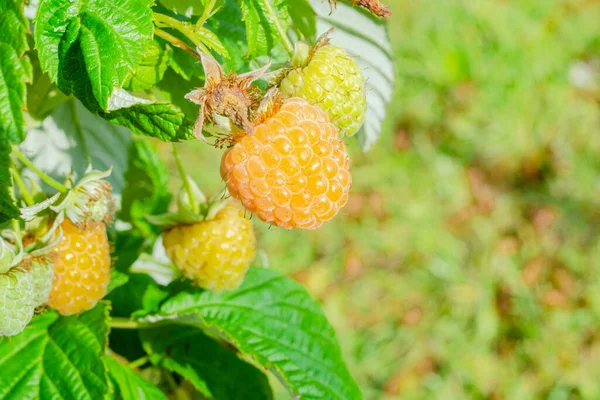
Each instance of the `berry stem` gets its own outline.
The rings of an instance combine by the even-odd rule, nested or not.
[[[279,19],[272,6],[270,0],[261,0],[265,8],[269,14],[276,28],[284,46],[289,55],[292,56],[294,52],[294,49],[292,44],[281,24]]]
[[[183,181],[183,186],[189,198],[190,204],[194,213],[199,213],[199,206],[191,186],[189,182],[188,177],[183,166],[178,150],[175,144],[176,143],[172,143],[173,153],[179,172],[180,176]]]
[[[13,166],[10,170],[12,176],[14,181],[19,189],[20,192],[27,205],[30,206],[34,204],[34,201],[21,176],[17,169]]]
[[[26,166],[37,174],[44,182],[58,191],[62,193],[66,193],[69,189],[65,186],[61,184],[39,169],[28,159],[18,150],[16,146],[13,146],[12,153]]]
[[[114,329],[142,329],[151,328],[155,327],[161,323],[143,322],[135,321],[128,318],[117,317],[113,317],[109,323],[110,327]]]
[[[149,361],[149,357],[147,356],[145,356],[135,360],[128,364],[128,367],[132,369],[136,369],[142,366],[148,362]]]
[[[157,13],[153,13],[154,20],[159,27],[166,27],[177,30],[184,35],[198,48],[204,53],[209,54],[208,48],[203,44],[201,39],[199,35],[195,32],[193,27],[186,23],[178,20],[174,18],[163,14]]]
[[[199,62],[201,59],[197,52],[191,47],[179,39],[164,31],[158,28],[155,28],[154,33],[158,36],[172,44],[172,45],[181,49],[194,56]]]

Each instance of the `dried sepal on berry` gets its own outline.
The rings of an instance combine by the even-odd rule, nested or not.
[[[383,17],[384,18],[389,16],[392,14],[388,6],[380,2],[380,0],[349,0],[349,2],[355,5],[366,8],[368,10],[373,14],[379,17]],[[336,6],[337,0],[329,0],[332,13]]]
[[[262,76],[270,68],[270,63],[256,70],[239,75],[233,74],[225,74],[218,62],[208,55],[198,51],[200,55],[205,74],[205,87],[193,90],[184,97],[200,106],[199,115],[194,127],[194,135],[198,138],[206,141],[202,133],[205,123],[218,121],[219,116],[228,118],[234,126],[250,134],[253,132],[252,117],[253,109],[259,98],[259,93],[252,88],[251,84]]]

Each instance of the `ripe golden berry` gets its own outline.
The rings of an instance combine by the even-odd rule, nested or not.
[[[327,112],[331,120],[344,136],[351,136],[359,130],[365,120],[367,105],[365,91],[365,79],[356,61],[343,48],[327,44],[316,48],[307,63],[292,69],[281,82],[279,88],[285,95],[305,98],[310,104],[317,105]]]
[[[108,283],[110,279],[110,269],[111,265],[110,248],[104,224],[99,222],[90,222],[85,224],[80,228],[74,225],[69,219],[65,219],[62,225],[64,235],[62,241],[55,249],[56,255],[52,288],[47,304],[63,315],[69,315],[79,313],[93,308],[106,293]]]
[[[289,98],[273,116],[255,127],[255,134],[243,136],[234,146],[226,151],[222,157],[221,174],[232,196],[241,200],[243,205],[265,222],[287,229],[297,228],[314,229],[333,218],[346,203],[352,179],[349,170],[349,163],[343,141],[339,138],[337,130],[323,110],[299,98]]]
[[[163,232],[163,244],[168,256],[183,274],[203,288],[215,291],[220,291],[234,289],[241,284],[255,255],[255,238],[251,223],[244,215],[244,210],[236,203],[229,201],[212,219],[198,223],[186,225],[180,225]]]

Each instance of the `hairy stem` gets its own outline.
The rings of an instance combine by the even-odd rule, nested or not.
[[[135,360],[128,364],[128,367],[132,369],[136,369],[140,367],[149,362],[149,357],[147,356],[145,356]]]
[[[20,192],[27,205],[30,206],[34,204],[33,198],[26,186],[20,174],[17,169],[13,166],[10,170],[12,176],[14,181],[19,189]]]
[[[143,329],[155,327],[160,324],[157,323],[141,322],[132,320],[128,318],[114,317],[110,320],[109,324],[112,329]]]
[[[36,173],[44,182],[58,191],[62,193],[66,193],[69,189],[65,186],[55,180],[45,173],[39,169],[28,159],[18,150],[16,146],[13,146],[12,153],[27,167]]]
[[[197,199],[196,199],[183,165],[182,161],[175,143],[172,143],[173,153],[179,172],[180,176],[183,181],[183,186],[189,198],[189,202],[195,214],[199,212],[199,207]]]
[[[178,31],[184,35],[198,48],[203,52],[208,54],[210,52],[202,42],[196,33],[193,27],[186,23],[166,15],[158,13],[153,13],[154,19],[157,25],[161,27],[166,27],[174,29]]]
[[[187,52],[193,56],[199,61],[201,61],[200,55],[191,47],[187,44],[174,36],[156,27],[154,33],[159,37],[167,41],[174,46],[179,48]]]

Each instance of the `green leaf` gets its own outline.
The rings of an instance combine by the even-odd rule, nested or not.
[[[270,50],[281,40],[281,36],[277,28],[276,23],[268,8],[270,4],[276,15],[277,20],[281,25],[284,32],[287,30],[289,23],[289,16],[285,0],[274,0],[271,5],[271,0],[239,0],[243,15],[243,19],[246,25],[246,34],[248,46],[248,57],[256,57],[269,54]]]
[[[0,224],[1,224],[11,219],[15,219],[19,218],[19,211],[13,201],[9,191],[9,182],[11,182],[11,177],[9,172],[10,162],[11,164],[10,155],[11,151],[10,147],[0,142],[0,182],[4,182],[0,187]]]
[[[72,100],[60,105],[42,122],[41,126],[28,132],[27,138],[20,147],[23,153],[31,159],[37,167],[48,173],[54,178],[61,181],[72,171],[78,176],[82,176],[91,161],[95,169],[105,170],[113,166],[113,172],[108,179],[113,187],[113,193],[119,194],[124,186],[124,172],[127,166],[127,152],[131,138],[131,134],[127,129],[114,125],[98,116],[91,113],[78,101]],[[34,174],[28,174],[33,179],[38,179]]]
[[[115,269],[112,269],[110,279],[107,290],[107,294],[111,292],[117,288],[126,284],[129,280],[129,276]]]
[[[66,94],[75,94],[91,111],[106,110],[109,98],[114,90],[122,87],[131,72],[143,57],[143,53],[152,38],[153,30],[151,0],[124,0],[117,3],[100,0],[83,1],[73,0],[42,0],[39,5],[36,17],[35,42],[39,52],[41,66]]]
[[[312,42],[315,39],[317,31],[316,22],[316,13],[308,0],[295,0],[288,5],[289,12],[293,28],[300,34],[299,36]]]
[[[126,185],[122,193],[121,209],[119,213],[119,218],[124,221],[131,222],[133,226],[140,230],[143,235],[149,237],[157,235],[156,229],[146,221],[146,215],[160,214],[168,211],[168,207],[172,196],[168,191],[169,179],[168,170],[159,155],[155,146],[147,140],[139,139],[134,139],[130,145],[128,167],[125,175]]]
[[[36,317],[22,333],[14,337],[9,341],[5,340],[0,343],[0,398],[7,400],[65,398],[87,399],[92,400],[109,398],[108,378],[103,361],[107,343],[109,306],[101,303],[93,309],[79,316],[63,317],[59,318],[55,312],[48,312]]]
[[[102,117],[112,122],[126,127],[135,133],[157,138],[163,141],[168,141],[175,142],[193,138],[193,122],[187,120],[184,114],[166,103],[152,103],[150,104],[136,104],[130,107],[123,108],[107,113],[103,113]]]
[[[2,136],[0,140],[5,143],[18,144],[25,138],[24,123],[23,106],[25,102],[26,81],[26,73],[23,67],[16,51],[9,45],[5,43],[0,43],[0,133]]]
[[[5,43],[14,49],[18,56],[21,57],[28,48],[27,38],[26,35],[29,30],[29,23],[24,15],[23,1],[17,0],[3,0],[0,4],[0,43]]]
[[[29,28],[29,24],[23,13],[23,2],[13,0],[5,0],[0,3],[0,141],[6,145],[19,143],[25,138],[23,109],[25,100],[26,81],[31,78],[31,66],[28,59],[24,55],[28,47],[26,34]]]
[[[116,388],[115,398],[126,400],[156,400],[167,399],[164,393],[143,378],[129,367],[123,365],[112,356],[105,356],[105,362],[108,369],[109,375]]]
[[[163,303],[158,314],[144,318],[145,321],[160,321],[168,318],[171,322],[195,326],[233,345],[242,356],[257,363],[277,375],[293,394],[303,399],[361,399],[360,390],[345,366],[334,331],[316,302],[301,285],[267,269],[252,268],[242,286],[234,291],[219,293],[191,289],[182,291]]]
[[[273,399],[272,392],[266,377],[260,370],[238,358],[232,350],[224,347],[197,328],[181,326],[165,326],[165,327],[141,330],[140,335],[144,348],[149,355],[152,363],[165,368],[187,378],[202,395],[209,399],[222,400],[252,400]]]
[[[332,27],[336,28],[332,36],[332,43],[345,48],[349,53],[354,55],[366,79],[368,109],[364,125],[358,133],[358,139],[363,150],[368,150],[377,140],[381,133],[387,106],[391,98],[394,84],[394,66],[392,48],[387,32],[385,22],[371,17],[358,9],[342,2],[338,2],[335,12],[331,13],[329,5],[318,0],[311,0],[312,4],[318,15],[318,32],[322,34]]]
[[[248,51],[248,43],[247,39],[246,26],[242,20],[243,16],[240,8],[237,4],[237,0],[225,0],[221,9],[211,18],[207,21],[206,26],[212,30],[221,40],[230,57],[224,59],[223,67],[227,71],[242,71],[248,68],[249,62],[244,58]]]
[[[193,15],[202,15],[205,7],[203,6],[204,1],[200,0],[160,0],[160,3],[166,8],[172,11],[177,14],[185,15],[185,16],[189,17]]]
[[[144,50],[143,57],[133,71],[132,75],[125,84],[126,89],[133,91],[143,91],[151,88],[157,84],[162,78],[167,68],[173,50],[169,46],[165,49],[158,43],[154,40],[149,47]]]
[[[128,317],[141,310],[146,310],[152,312],[158,311],[161,302],[169,295],[165,288],[159,286],[150,276],[143,274],[131,273],[127,284],[117,288],[109,295],[108,299],[112,302],[114,315]]]

